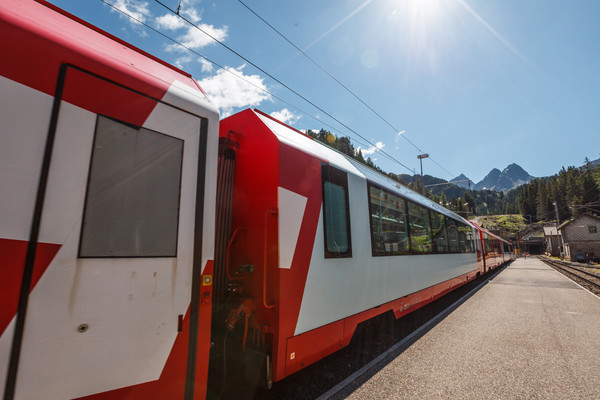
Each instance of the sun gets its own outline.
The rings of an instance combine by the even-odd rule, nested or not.
[[[405,0],[407,10],[413,23],[417,25],[428,26],[435,23],[439,20],[443,7],[443,0]]]

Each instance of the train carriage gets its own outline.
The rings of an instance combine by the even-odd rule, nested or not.
[[[215,301],[238,288],[238,303],[252,304],[237,319],[261,332],[273,364],[272,379],[276,381],[348,344],[358,323],[391,310],[399,317],[433,300],[482,273],[474,246],[475,228],[459,216],[377,172],[257,110],[247,110],[221,120],[222,162],[226,162],[229,173],[218,180],[227,186],[228,199],[219,202],[231,205],[217,221],[217,243],[222,240],[221,251],[215,254]],[[218,272],[221,264],[225,265],[223,274]],[[244,333],[244,347],[248,344]]]
[[[200,274],[210,275],[213,261],[214,202],[216,183],[218,113],[193,79],[187,74],[46,3],[29,1],[0,1],[0,35],[3,55],[0,64],[0,332],[0,389],[7,399],[119,398],[182,397],[185,390],[205,394],[211,305],[195,301],[212,287],[200,285]]]

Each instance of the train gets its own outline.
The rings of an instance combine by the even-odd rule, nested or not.
[[[43,0],[0,1],[0,29],[3,53],[0,69],[0,385],[4,399],[214,399],[235,379],[253,380],[267,387],[349,344],[359,324],[389,311],[398,319],[513,258],[511,244],[393,180],[260,111],[250,108],[221,120],[218,110],[192,76]]]

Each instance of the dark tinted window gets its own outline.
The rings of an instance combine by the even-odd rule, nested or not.
[[[98,116],[86,198],[80,246],[80,257],[141,257],[176,256],[180,186],[183,151],[183,141],[147,129],[133,127],[104,117]]]
[[[348,257],[352,256],[348,194],[348,182],[346,173],[336,169],[327,165],[322,165],[323,210],[325,245],[325,258]]]

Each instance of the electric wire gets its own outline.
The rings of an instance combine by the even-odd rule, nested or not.
[[[340,81],[332,74],[304,51],[291,41],[283,34],[250,7],[241,0],[237,1],[258,18],[298,51],[305,57],[337,83],[350,94],[372,112],[382,121],[395,131],[395,133],[401,132],[379,113],[374,109],[355,93]],[[400,135],[418,151],[422,154],[425,152],[421,149],[404,134]],[[427,157],[433,162],[453,177],[453,174],[432,158]]]
[[[307,98],[253,62],[232,48],[213,36],[185,17],[169,7],[159,0],[153,0],[158,4],[207,36],[217,43],[249,64],[306,102],[357,136],[375,148],[382,154],[387,156],[391,160],[412,172],[414,171],[398,160],[383,150],[379,148],[373,143],[341,121]],[[104,2],[106,0],[100,0]]]
[[[134,21],[140,24],[190,52],[202,58],[217,67],[231,74],[237,78],[242,80],[261,91],[268,94],[274,98],[303,114],[313,119],[321,124],[342,135],[344,134],[342,131],[323,121],[297,106],[292,104],[269,91],[255,84],[249,80],[233,72],[229,69],[223,66],[203,55],[185,45],[142,21],[132,15],[127,13],[105,0],[99,0],[103,3]],[[368,144],[355,139],[360,145],[368,146]]]

